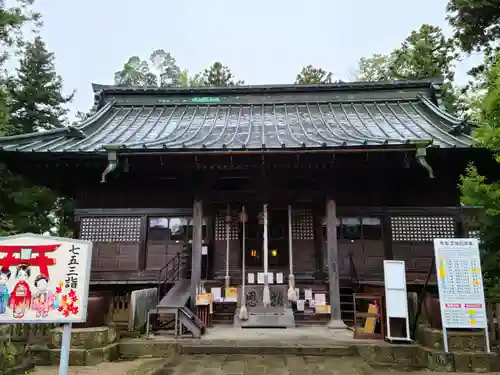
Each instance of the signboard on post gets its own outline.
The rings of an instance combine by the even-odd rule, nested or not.
[[[486,351],[490,352],[488,329],[480,257],[478,239],[434,239],[435,259],[443,329],[444,349],[448,353],[447,329],[453,328],[468,329],[485,329]]]
[[[64,325],[61,349],[59,374],[66,375],[68,371],[68,365],[72,323],[84,323],[87,319],[87,306],[90,278],[92,251],[92,242],[72,239],[29,234],[23,234],[0,238],[0,323],[59,323]]]

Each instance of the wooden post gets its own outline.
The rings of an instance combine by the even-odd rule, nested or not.
[[[328,275],[329,281],[329,296],[331,308],[331,318],[327,328],[338,329],[347,328],[341,318],[340,296],[339,261],[336,219],[336,204],[334,200],[327,200],[326,205],[327,246]]]
[[[202,255],[202,219],[203,215],[202,208],[202,200],[195,200],[193,207],[193,233],[192,246],[191,269],[191,308],[193,312],[196,311],[196,299],[197,289],[200,283],[201,279]]]

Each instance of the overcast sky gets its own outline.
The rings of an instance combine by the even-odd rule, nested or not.
[[[172,53],[181,67],[193,73],[202,70],[216,60],[220,60],[231,68],[238,79],[242,79],[249,84],[292,83],[301,66],[309,64],[332,71],[338,78],[349,80],[359,58],[376,53],[386,53],[397,47],[410,31],[425,23],[441,26],[449,33],[451,32],[445,20],[445,8],[447,0],[262,0],[243,1],[217,0],[97,0],[36,0],[37,8],[43,14],[44,24],[42,35],[49,48],[56,56],[58,69],[64,80],[66,91],[77,89],[76,97],[70,108],[86,111],[92,106],[92,94],[90,82],[112,84],[114,74],[131,55],[138,55],[146,59],[153,50],[160,48]],[[458,67],[458,75],[463,80],[465,71],[474,63],[467,59]]]

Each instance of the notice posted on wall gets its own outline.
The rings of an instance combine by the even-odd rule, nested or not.
[[[478,241],[477,239],[434,239],[436,266],[442,321],[445,328],[470,328],[487,329],[487,320]]]

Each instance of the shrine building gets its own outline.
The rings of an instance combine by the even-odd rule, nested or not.
[[[440,80],[361,82],[320,85],[281,85],[187,88],[146,88],[94,85],[93,115],[77,126],[0,138],[0,160],[15,172],[76,199],[75,237],[94,242],[90,290],[129,290],[166,285],[170,290],[161,306],[189,313],[189,296],[193,302],[201,284],[208,288],[240,287],[244,281],[253,292],[259,288],[280,288],[285,295],[291,287],[325,294],[332,311],[326,321],[349,324],[352,319],[352,292],[383,285],[383,260],[405,260],[409,287],[421,285],[433,259],[432,239],[473,236],[465,208],[460,205],[459,177],[472,159],[491,169],[486,151],[472,147],[471,125],[446,113],[441,107]],[[238,295],[238,302],[214,308],[214,320],[233,319],[242,303]],[[309,318],[299,309],[293,308],[285,326]]]

